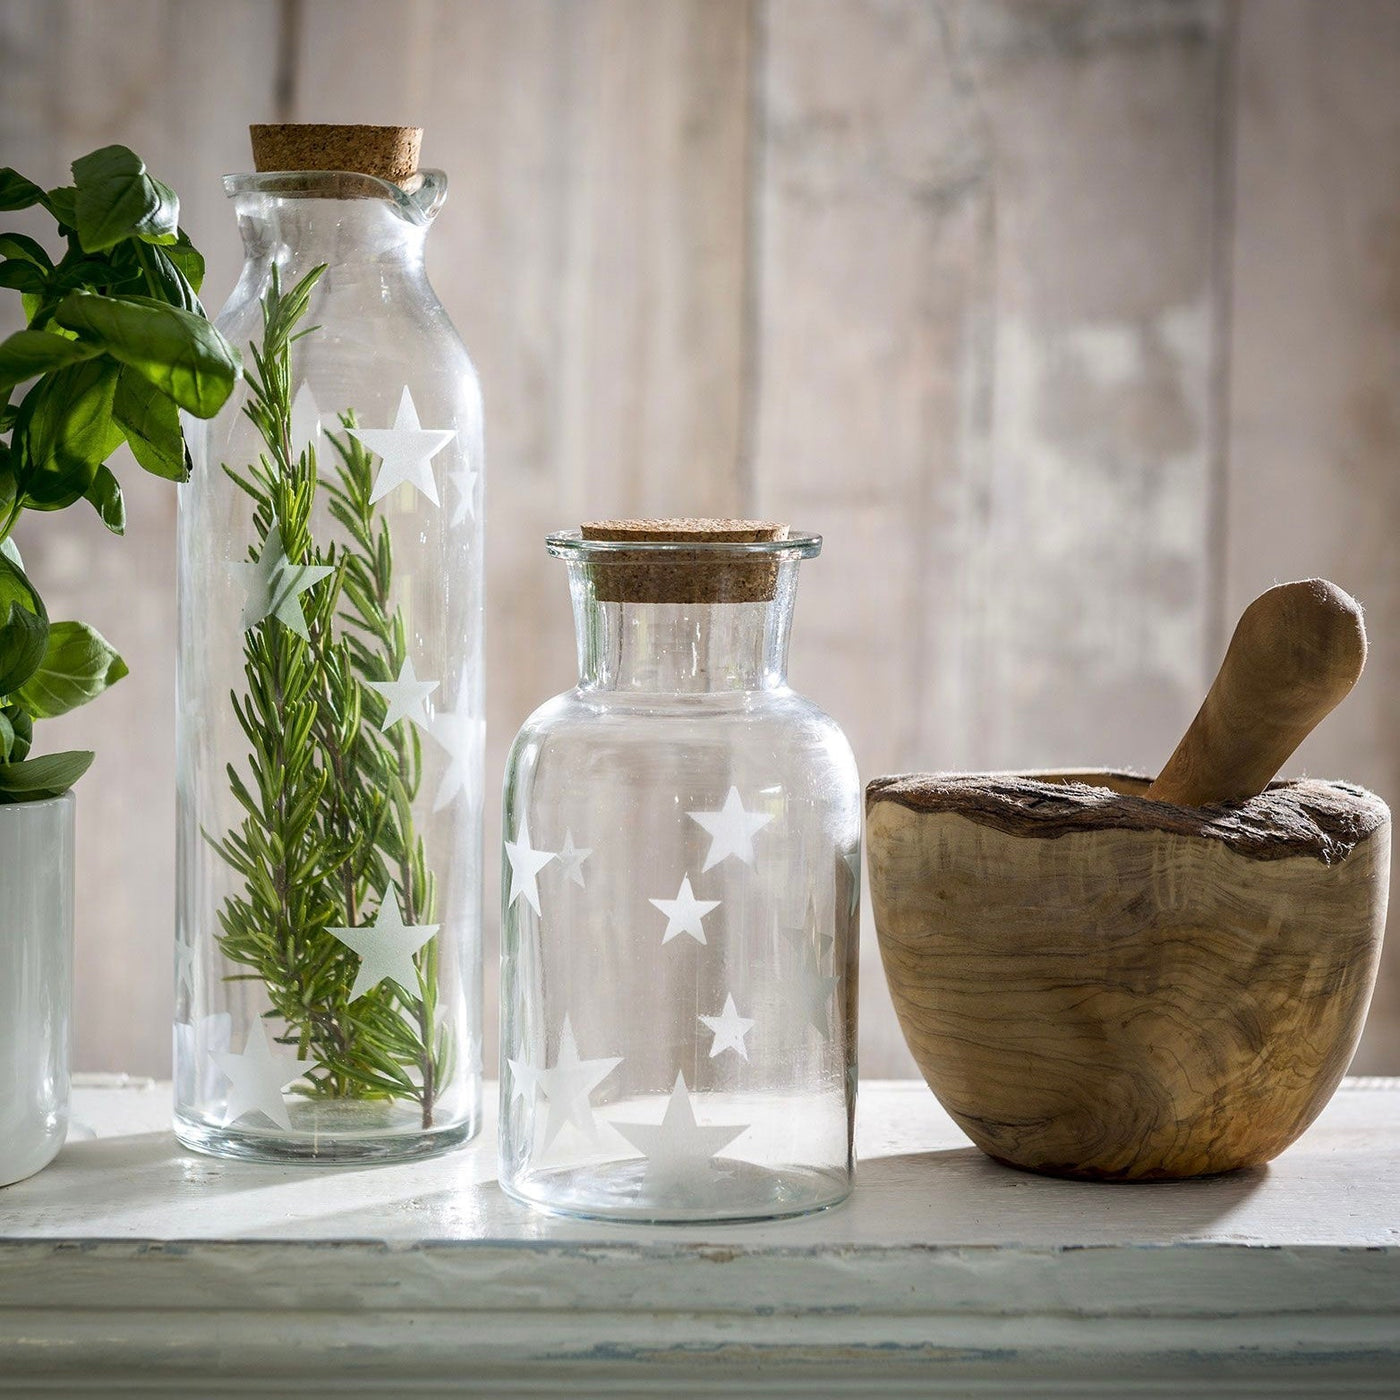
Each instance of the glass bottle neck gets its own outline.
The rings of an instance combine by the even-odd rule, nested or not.
[[[590,564],[569,564],[582,689],[661,694],[733,692],[774,689],[786,684],[787,651],[795,587],[796,561],[779,566],[774,598],[762,602],[724,603],[625,603],[600,600]]]
[[[421,277],[427,225],[409,222],[384,201],[371,198],[327,198],[246,190],[237,196],[236,205],[240,233],[248,265],[277,264],[285,283],[296,280],[321,263],[342,274],[356,272],[382,280]]]

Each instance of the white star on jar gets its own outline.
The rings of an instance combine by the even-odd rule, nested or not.
[[[195,996],[195,950],[193,945],[177,937],[175,944],[176,972],[176,988],[177,996],[181,985],[187,987],[191,997]]]
[[[727,996],[722,1012],[717,1016],[700,1015],[698,1019],[713,1033],[714,1038],[709,1053],[709,1058],[715,1058],[726,1050],[733,1050],[747,1061],[749,1057],[744,1039],[757,1022],[753,1018],[740,1017],[732,993]]]
[[[538,884],[538,875],[545,865],[556,858],[556,853],[532,848],[527,818],[521,822],[514,842],[506,840],[504,847],[511,872],[508,908],[523,894],[537,916],[541,914]]]
[[[444,711],[434,715],[426,730],[448,755],[448,763],[439,784],[432,807],[435,812],[443,810],[461,793],[467,790],[474,774],[480,770],[485,734],[485,721],[479,717],[466,712]]]
[[[372,924],[358,927],[330,927],[326,930],[359,955],[361,962],[349,996],[352,1003],[387,979],[393,981],[407,993],[416,994],[418,978],[414,957],[437,933],[440,925],[405,925],[399,904],[397,888],[391,884],[382,896]]]
[[[423,729],[429,727],[425,701],[439,686],[440,682],[433,680],[418,680],[411,658],[405,658],[397,678],[393,681],[365,682],[368,687],[385,698],[388,707],[380,730],[385,731],[404,718]]]
[[[538,1082],[539,1071],[522,1060],[508,1058],[507,1063],[511,1077],[511,1102],[532,1100]]]
[[[455,429],[422,429],[409,388],[404,386],[393,426],[386,429],[350,428],[350,432],[367,448],[381,457],[381,465],[370,495],[370,504],[379,500],[400,484],[410,484],[435,505],[440,504],[430,460],[456,437]]]
[[[448,471],[448,478],[458,493],[458,500],[449,524],[453,528],[460,526],[469,518],[475,519],[475,485],[478,474],[475,469]]]
[[[731,786],[722,809],[715,811],[692,811],[687,814],[708,832],[712,838],[711,845],[702,869],[702,874],[732,855],[751,867],[756,863],[752,837],[773,820],[772,815],[745,810],[737,788]]]
[[[322,432],[320,410],[308,383],[303,380],[293,400],[289,426],[292,453],[298,458],[307,450],[319,451]]]
[[[702,924],[703,917],[719,907],[720,900],[700,900],[695,897],[687,875],[682,881],[676,898],[672,900],[653,898],[648,901],[667,917],[666,929],[662,940],[663,946],[681,933],[685,933],[704,945],[707,941]]]
[[[592,848],[581,848],[575,846],[571,830],[566,829],[565,843],[558,855],[559,862],[564,869],[565,878],[580,888],[585,888],[585,881],[582,872],[582,864],[592,855]]]
[[[250,630],[272,615],[304,640],[309,640],[308,629],[298,596],[321,581],[333,572],[332,567],[292,564],[285,553],[279,524],[273,522],[256,561],[231,563],[228,568],[244,585],[245,597],[241,620],[244,631]]]
[[[706,1169],[710,1160],[747,1130],[749,1125],[700,1126],[695,1119],[692,1102],[682,1073],[678,1073],[660,1125],[613,1122],[612,1126],[648,1159],[647,1174],[649,1178],[658,1178],[672,1186],[680,1186]]]
[[[554,1066],[532,1071],[536,1085],[549,1102],[542,1151],[547,1151],[564,1126],[571,1124],[591,1140],[597,1138],[597,1126],[591,1101],[591,1093],[622,1061],[622,1057],[580,1058],[569,1016],[564,1015],[558,1055]]]
[[[250,1024],[242,1053],[216,1052],[210,1056],[229,1081],[225,1124],[232,1124],[249,1113],[260,1112],[280,1128],[290,1130],[292,1125],[282,1091],[287,1084],[301,1077],[308,1066],[272,1052],[260,1017]]]
[[[841,981],[837,976],[825,974],[824,968],[832,967],[835,939],[831,931],[820,923],[814,900],[809,900],[805,924],[801,927],[788,930],[787,935],[800,961],[792,991],[810,1026],[825,1038],[830,1036],[830,1005],[832,996]]]

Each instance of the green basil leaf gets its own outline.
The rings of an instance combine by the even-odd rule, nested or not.
[[[13,753],[15,738],[14,728],[5,710],[0,710],[0,761],[8,763]]]
[[[47,621],[47,614],[42,600],[25,573],[18,549],[12,538],[7,538],[0,546],[0,614],[7,614],[12,603],[16,603]]]
[[[27,609],[17,601],[12,601],[0,627],[0,695],[17,691],[33,676],[43,662],[50,628],[44,618]]]
[[[103,276],[93,279],[86,279],[87,285],[105,294],[125,291],[135,294],[142,294],[146,288],[145,274],[137,250],[146,246],[140,240],[130,239],[124,241],[106,253],[98,255],[105,268]]]
[[[178,202],[169,188],[151,178],[139,156],[124,146],[111,144],[73,161],[72,168],[76,189],[76,227],[83,248],[90,253],[110,248],[130,236],[173,242],[178,224]]]
[[[62,795],[86,772],[94,757],[92,752],[70,751],[0,765],[0,801],[35,800]]]
[[[0,168],[0,210],[8,211],[30,207],[40,202],[45,195],[41,188],[19,174],[11,167]]]
[[[23,708],[16,705],[11,705],[6,708],[5,713],[10,722],[14,735],[13,747],[10,756],[10,761],[19,761],[26,758],[32,746],[33,732],[33,719]]]
[[[98,467],[123,441],[122,429],[112,419],[112,406],[120,368],[105,357],[64,368],[45,376],[25,398],[16,432],[25,435],[26,459],[18,468],[19,484],[28,505],[47,510],[64,508],[85,493],[91,485]]]
[[[146,285],[153,298],[204,317],[204,310],[193,287],[165,248],[142,242],[131,244],[142,268]]]
[[[179,420],[179,410],[172,400],[128,366],[121,371],[113,405],[113,416],[124,432],[138,464],[153,475],[179,482],[189,480],[190,464]]]
[[[0,263],[0,285],[15,290],[34,295],[41,295],[45,288],[45,278],[42,271],[26,260],[5,260]]]
[[[61,230],[67,229],[77,231],[77,189],[72,186],[62,186],[50,190],[42,196],[42,201],[58,222]]]
[[[8,445],[0,444],[0,515],[8,519],[14,506],[18,488],[15,472],[16,452]],[[5,551],[7,546],[13,546],[12,540],[6,539],[0,546],[0,551]],[[3,416],[0,416],[0,431],[4,430]],[[18,561],[17,554],[13,557]]]
[[[166,249],[167,255],[181,273],[196,294],[201,290],[205,272],[205,261],[202,255],[190,240],[185,230],[182,228],[177,230],[177,242]]]
[[[43,603],[14,556],[7,551],[0,555],[0,618],[4,619],[0,624],[0,694],[6,694],[22,685],[38,666],[44,654],[49,626]]]
[[[102,353],[102,347],[45,331],[20,330],[0,343],[0,390],[9,389],[37,375],[90,359]]]
[[[172,188],[153,176],[147,176],[159,199],[157,210],[143,222],[136,232],[139,239],[148,244],[174,245],[178,238],[179,202],[178,196]]]
[[[123,287],[134,288],[140,286],[142,279],[141,268],[133,257],[126,268],[106,257],[65,257],[48,279],[49,295],[56,304],[70,291],[82,289],[99,289],[104,292]]]
[[[0,256],[25,260],[47,272],[52,270],[53,264],[47,252],[37,240],[24,234],[10,232],[0,235]]]
[[[94,506],[107,529],[118,535],[124,534],[126,520],[123,494],[118,480],[108,467],[104,465],[98,467],[91,484],[84,494],[85,498]]]
[[[82,623],[68,621],[52,624],[37,667],[16,691],[15,699],[36,718],[53,718],[87,703],[128,674],[128,668],[120,656],[96,630]]]
[[[240,368],[235,350],[211,324],[202,317],[150,298],[133,296],[106,297],[75,291],[60,304],[54,315],[59,324],[98,344],[116,359],[136,370],[183,408],[199,418],[212,417],[229,397]]]

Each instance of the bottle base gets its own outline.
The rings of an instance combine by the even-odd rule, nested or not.
[[[428,1158],[452,1150],[475,1136],[481,1127],[477,1117],[430,1129],[400,1130],[352,1136],[329,1133],[284,1133],[230,1125],[220,1126],[175,1115],[172,1126],[177,1139],[187,1148],[212,1156],[257,1162],[322,1166],[385,1164]]]
[[[509,1197],[547,1214],[580,1219],[674,1225],[753,1222],[800,1216],[830,1209],[848,1198],[853,1185],[850,1170],[785,1166],[769,1167],[747,1162],[712,1159],[710,1172],[689,1174],[682,1179],[657,1177],[644,1159],[633,1159],[530,1172],[512,1180],[502,1171],[499,1184]]]

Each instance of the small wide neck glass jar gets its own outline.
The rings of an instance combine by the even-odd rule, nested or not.
[[[851,1187],[860,816],[860,789],[853,756],[836,723],[786,685],[786,652],[799,562],[819,553],[819,538],[752,521],[606,522],[548,538],[548,551],[568,562],[577,631],[580,683],[540,708],[523,726],[508,761],[504,795],[501,1180],[507,1192],[543,1209],[594,1217],[662,1221],[763,1218],[820,1209],[842,1199]]]
[[[392,180],[365,170],[281,169],[226,177],[247,252],[241,278],[216,324],[244,353],[247,378],[215,421],[188,425],[195,471],[182,493],[179,524],[178,857],[175,1061],[177,1135],[190,1146],[226,1155],[348,1161],[421,1155],[459,1142],[479,1124],[482,776],[482,413],[476,372],[423,271],[424,237],[446,193],[441,172],[417,171]],[[365,128],[311,128],[314,138],[353,148]],[[292,155],[312,147],[302,128],[279,128]]]
[[[558,534],[549,538],[548,552],[568,562],[577,641],[581,691],[630,693],[654,698],[772,691],[786,685],[787,651],[799,560],[815,556],[821,544],[811,536],[788,542],[778,556],[767,543],[755,549],[738,542],[724,547],[662,544],[647,552],[648,564],[626,563],[636,556],[636,546]],[[673,575],[659,591],[646,573],[658,568]],[[627,595],[636,589],[645,594],[645,601],[629,601]],[[682,598],[682,593],[704,594],[704,598]]]

